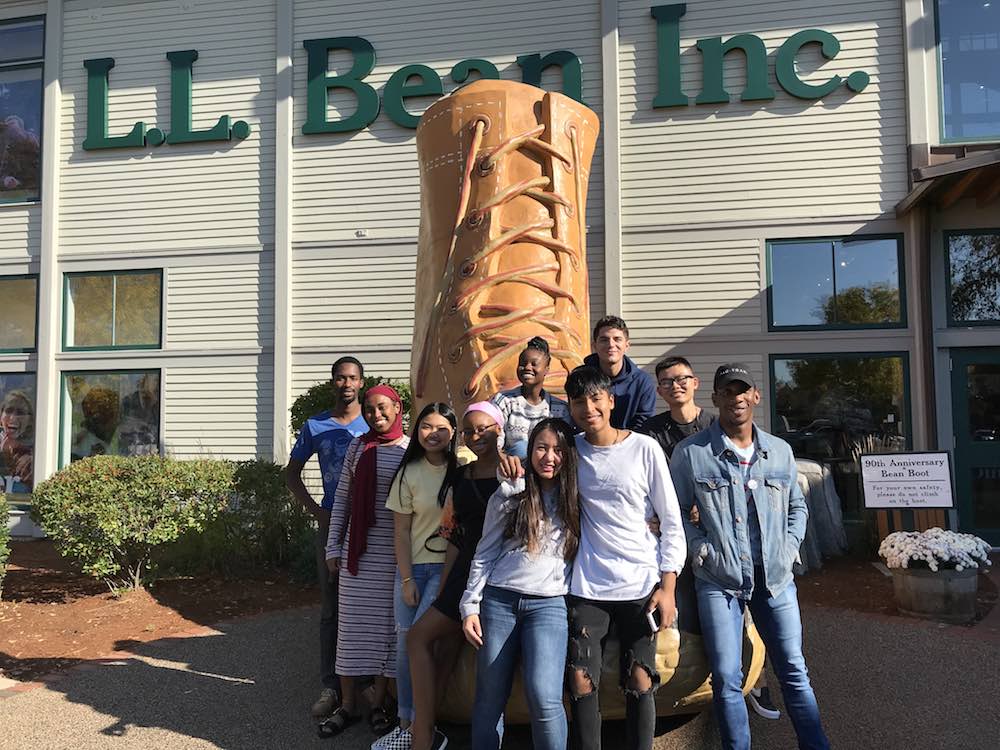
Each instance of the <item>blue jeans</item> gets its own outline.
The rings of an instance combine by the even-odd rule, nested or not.
[[[564,597],[545,597],[525,595],[506,589],[486,586],[480,612],[484,644],[478,651],[476,689],[472,720],[472,746],[478,750],[498,750],[501,742],[500,721],[511,692],[514,675],[520,657],[525,695],[531,717],[533,745],[536,750],[565,750],[567,739],[567,722],[562,700],[568,634],[567,611]]]
[[[779,680],[786,708],[798,738],[798,747],[803,750],[828,750],[829,744],[821,725],[817,702],[810,684],[802,651],[802,630],[795,584],[791,582],[778,597],[771,597],[763,585],[763,573],[759,567],[755,572],[756,584],[750,601],[742,600],[699,578],[695,580],[698,608],[705,648],[712,672],[713,703],[719,724],[723,747],[729,750],[748,750],[751,746],[748,714],[742,691],[742,650],[744,610],[748,605],[756,627],[764,643],[773,668]]]
[[[401,580],[398,570],[396,575],[394,608],[397,634],[396,654],[397,662],[397,691],[398,715],[400,719],[412,722],[414,717],[413,695],[406,641],[408,630],[417,619],[430,607],[437,595],[443,564],[439,563],[412,564],[412,575],[418,590],[419,597],[417,607],[410,607],[403,601]]]

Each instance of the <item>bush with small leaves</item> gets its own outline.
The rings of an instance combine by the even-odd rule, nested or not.
[[[34,488],[33,515],[62,554],[76,561],[86,573],[102,580],[115,592],[122,588],[136,588],[155,579],[154,549],[174,542],[185,532],[202,530],[228,506],[232,493],[235,467],[232,463],[214,460],[185,461],[156,456],[97,456],[74,462]]]

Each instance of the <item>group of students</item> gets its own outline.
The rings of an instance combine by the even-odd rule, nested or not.
[[[415,417],[409,438],[402,431],[401,399],[386,385],[368,388],[359,404],[363,365],[349,356],[334,363],[335,407],[304,425],[289,461],[288,486],[318,520],[324,587],[320,653],[324,689],[313,709],[321,736],[334,736],[358,720],[358,678],[371,677],[368,697],[375,750],[439,750],[449,741],[435,726],[435,706],[454,663],[461,632],[477,650],[476,692],[472,717],[472,747],[498,750],[502,740],[504,711],[519,664],[536,749],[600,748],[601,726],[598,692],[606,637],[613,627],[618,637],[621,686],[626,698],[626,747],[651,749],[655,732],[656,632],[675,625],[675,581],[688,560],[692,568],[715,705],[725,748],[749,748],[749,725],[742,693],[742,615],[748,607],[771,656],[801,748],[828,748],[801,652],[801,631],[791,565],[805,531],[806,512],[788,445],[753,425],[753,408],[761,397],[748,369],[726,364],[716,372],[713,396],[720,418],[712,421],[689,398],[699,383],[686,359],[672,358],[657,366],[657,384],[627,357],[628,328],[619,317],[607,317],[594,327],[594,353],[565,380],[566,403],[543,390],[550,357],[545,339],[532,339],[520,356],[517,373],[522,386],[469,406],[460,420],[448,404],[430,403]],[[315,504],[301,480],[304,463],[316,453],[325,483],[323,504]],[[396,678],[398,724],[387,711],[387,682]],[[656,390],[672,410],[654,417]],[[473,460],[463,464],[457,441],[459,433]],[[563,708],[564,684],[570,695],[570,722]]]

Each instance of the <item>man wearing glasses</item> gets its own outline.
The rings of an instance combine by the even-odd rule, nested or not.
[[[663,450],[669,463],[675,447],[684,439],[707,428],[713,420],[711,416],[695,404],[694,397],[700,383],[687,359],[678,356],[664,359],[656,365],[657,392],[668,406],[668,410],[649,418],[637,431],[653,437]]]

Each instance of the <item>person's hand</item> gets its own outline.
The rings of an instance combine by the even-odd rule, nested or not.
[[[419,592],[415,582],[412,578],[402,583],[402,594],[404,603],[409,607],[417,607],[419,603]]]
[[[340,571],[341,563],[339,556],[338,558],[330,558],[326,559],[327,568],[330,576],[334,577],[338,575]]]
[[[464,618],[463,625],[463,632],[468,642],[478,650],[483,644],[483,639],[480,619],[478,614],[473,614]]]
[[[659,537],[660,535],[660,521],[657,515],[654,515],[647,519],[647,525],[649,529],[654,536]]]
[[[692,525],[698,525],[700,522],[700,512],[698,507],[695,503],[692,507],[689,513],[689,520]]]
[[[677,612],[675,598],[672,594],[658,588],[651,596],[647,607],[647,611],[651,612],[655,609],[659,611],[659,630],[664,630],[673,626],[677,617]]]
[[[500,454],[499,469],[500,475],[505,479],[510,480],[519,478],[525,475],[521,460],[517,456],[506,454]]]

